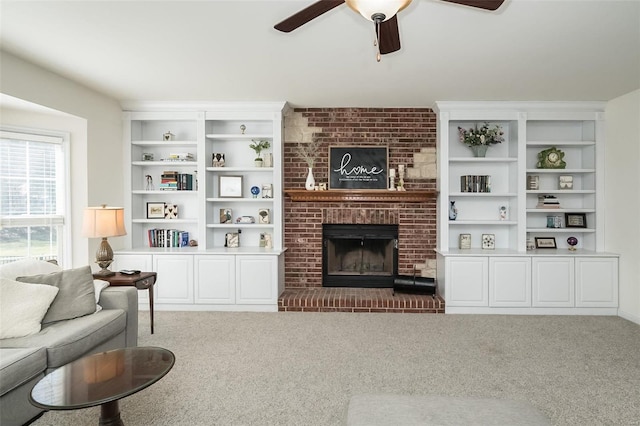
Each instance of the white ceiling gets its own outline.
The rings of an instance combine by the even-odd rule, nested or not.
[[[344,4],[288,34],[276,31],[272,26],[315,0],[201,1],[16,1],[0,0],[0,41],[2,49],[122,101],[287,101],[294,106],[315,107],[398,107],[431,106],[437,100],[608,100],[640,88],[640,0],[508,0],[494,13],[435,0],[416,0],[398,15],[402,49],[376,62],[373,44],[373,25]]]

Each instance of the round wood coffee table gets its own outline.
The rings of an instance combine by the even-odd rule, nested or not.
[[[46,410],[68,410],[85,408],[101,405],[100,425],[123,425],[120,415],[119,400],[148,387],[166,375],[174,365],[175,357],[171,351],[157,347],[129,347],[86,356],[61,367],[42,378],[33,388],[29,399],[33,405]]]

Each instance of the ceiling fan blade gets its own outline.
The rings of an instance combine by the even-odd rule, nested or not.
[[[397,15],[395,15],[390,19],[380,24],[378,37],[379,39],[379,46],[380,54],[388,54],[400,50],[400,39],[398,25]],[[377,26],[376,29],[378,31]]]
[[[275,29],[284,32],[289,32],[303,25],[336,7],[344,3],[344,0],[321,0],[314,3],[279,23],[274,26]]]
[[[499,8],[504,2],[504,0],[441,0],[444,1],[454,3],[467,6],[489,10],[493,11]]]

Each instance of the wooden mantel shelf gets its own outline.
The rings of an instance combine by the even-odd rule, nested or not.
[[[285,189],[285,194],[290,197],[293,202],[385,202],[390,203],[394,202],[411,203],[419,203],[431,200],[437,198],[437,191],[396,191],[374,190],[323,190]]]

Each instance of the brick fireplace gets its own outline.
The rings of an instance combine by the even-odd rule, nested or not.
[[[328,146],[389,146],[389,168],[397,168],[402,163],[406,168],[405,187],[408,192],[436,192],[435,150],[436,138],[436,114],[429,108],[298,108],[285,118],[284,171],[285,189],[304,189],[308,166],[297,153],[297,144],[316,140],[319,148],[313,170],[316,182],[328,182]],[[398,273],[404,275],[435,276],[436,218],[436,198],[432,197],[419,200],[383,199],[373,201],[345,200],[334,201],[320,200],[294,201],[286,196],[284,210],[285,278],[285,289],[321,288],[323,275],[322,264],[323,224],[365,224],[398,225]]]

